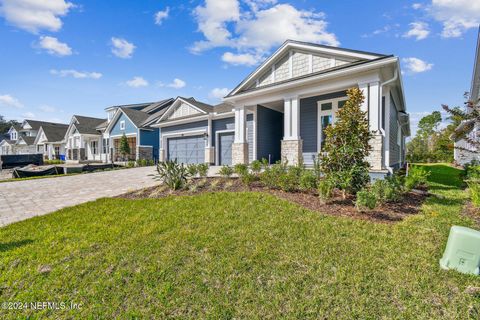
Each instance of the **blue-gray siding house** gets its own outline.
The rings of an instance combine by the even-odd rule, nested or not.
[[[159,128],[151,126],[168,108],[173,103],[173,99],[167,99],[154,103],[138,104],[112,107],[107,109],[108,116],[108,124],[104,133],[104,137],[108,142],[111,157],[113,161],[127,160],[137,160],[141,159],[150,160],[158,160],[159,148]],[[130,154],[124,156],[120,151],[120,142],[123,136],[126,136],[130,149]]]
[[[340,48],[288,40],[224,98],[223,103],[214,106],[190,98],[178,97],[152,126],[160,129],[159,136],[159,160],[176,160],[185,163],[197,163],[204,162],[216,165],[247,163],[257,159],[267,159],[271,163],[281,160],[293,165],[300,163],[311,165],[322,151],[325,141],[324,131],[327,126],[335,124],[337,113],[347,101],[346,90],[355,86],[361,90],[365,99],[361,107],[367,114],[373,137],[371,141],[372,151],[366,160],[370,163],[372,176],[383,176],[402,166],[405,160],[405,139],[410,133],[409,121],[403,89],[399,60],[396,56]]]

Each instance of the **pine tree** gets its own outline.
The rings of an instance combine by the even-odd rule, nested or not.
[[[321,168],[327,179],[331,179],[338,188],[342,190],[344,197],[347,192],[353,194],[365,186],[369,181],[369,173],[370,164],[365,160],[371,150],[370,141],[372,134],[369,129],[367,114],[360,109],[364,99],[362,92],[357,88],[352,88],[347,91],[348,99],[344,105],[336,114],[336,122],[325,129],[325,144],[320,155],[321,163]]]
[[[125,160],[127,154],[128,155],[129,155],[131,151],[130,148],[128,141],[128,140],[125,134],[123,134],[123,136],[121,138],[119,147],[119,151],[122,155]]]

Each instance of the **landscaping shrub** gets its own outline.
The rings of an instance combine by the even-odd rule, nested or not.
[[[405,180],[405,188],[408,190],[412,190],[410,189],[416,188],[421,185],[425,185],[430,174],[423,168],[416,166],[412,166],[409,171],[407,176]]]
[[[187,171],[189,175],[189,176],[194,177],[198,174],[198,166],[195,164],[188,164],[187,167]]]
[[[186,167],[181,163],[179,164],[176,159],[173,161],[160,162],[157,166],[158,178],[164,182],[171,190],[178,190],[184,188],[187,182],[187,178],[189,174]]]
[[[253,174],[247,171],[240,173],[239,176],[239,177],[241,181],[244,185],[249,186],[256,180],[256,176]]]
[[[231,167],[227,165],[224,165],[220,168],[219,173],[219,174],[225,178],[229,178],[234,172],[234,169]]]
[[[364,100],[362,92],[357,88],[352,88],[347,91],[348,99],[343,107],[336,114],[337,119],[334,126],[329,125],[325,130],[325,144],[320,155],[320,169],[327,178],[335,181],[337,187],[341,189],[344,197],[349,193],[355,194],[359,190],[366,186],[369,181],[369,177],[368,173],[370,165],[365,159],[369,154],[371,149],[370,142],[372,135],[369,129],[369,124],[366,112],[360,110]]]
[[[65,163],[65,162],[61,160],[56,160],[57,159],[53,160],[44,160],[44,164],[46,165],[50,165],[61,164]]]
[[[301,167],[297,166],[288,166],[284,171],[278,178],[278,183],[277,187],[286,192],[290,192],[298,190],[300,186],[300,178],[302,174],[305,169]]]
[[[470,191],[471,200],[473,205],[476,207],[480,207],[480,180],[468,180],[466,181]]]
[[[264,158],[262,158],[261,161],[263,169],[267,168],[269,167],[269,163],[268,159]]]
[[[202,163],[197,165],[198,173],[200,177],[206,177],[208,174],[209,166],[210,165],[206,163]]]
[[[402,187],[395,178],[391,177],[387,177],[383,180],[376,180],[374,184],[372,185],[371,190],[375,195],[378,203],[382,204],[388,202],[397,201],[402,193]]]
[[[132,168],[135,167],[136,163],[135,161],[131,160],[129,160],[126,165],[128,168]]]
[[[234,167],[234,173],[235,173],[240,176],[241,175],[247,173],[248,173],[248,166],[245,164],[236,164]]]
[[[375,195],[371,190],[365,189],[361,189],[363,190],[358,191],[356,195],[356,198],[355,205],[358,211],[361,212],[372,210],[376,207],[377,203],[377,200]]]
[[[321,162],[319,157],[315,157],[313,160],[313,169],[314,173],[318,180],[319,179],[323,176],[322,175]]]
[[[334,182],[328,179],[323,179],[318,182],[318,190],[320,201],[325,204],[332,198],[335,185]]]
[[[251,171],[255,174],[257,175],[261,172],[262,168],[262,162],[261,162],[258,160],[254,160],[250,165]]]
[[[465,172],[465,177],[467,180],[472,179],[480,179],[480,166],[478,162],[479,161],[474,160],[469,163],[465,165],[465,169],[464,174]]]
[[[142,167],[148,166],[147,165],[147,160],[145,159],[140,159],[136,162],[137,166]]]
[[[314,172],[314,171],[305,169],[301,174],[300,179],[300,189],[303,190],[309,190],[316,189],[317,187],[317,181],[318,179]]]

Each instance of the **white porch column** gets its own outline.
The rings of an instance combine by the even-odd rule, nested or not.
[[[213,131],[212,124],[212,118],[210,115],[208,119],[207,133],[207,137],[205,151],[205,163],[214,164],[215,164],[215,157],[214,148],[212,145],[212,139],[213,139],[212,135]]]
[[[384,162],[387,169],[389,169],[390,165],[390,151],[389,153],[390,145],[390,120],[390,87],[387,86],[383,88],[383,95],[385,98],[385,104],[384,108],[385,108],[384,128],[385,135],[384,144],[384,157],[385,161]],[[381,118],[382,114],[380,111],[380,116]]]
[[[248,164],[248,144],[246,138],[246,106],[240,107],[234,107],[235,119],[235,131],[234,142],[232,146],[232,164]]]
[[[380,132],[379,127],[379,118],[381,102],[380,101],[380,90],[378,81],[369,81],[371,82],[359,83],[358,85],[364,96],[365,100],[361,107],[362,111],[367,112],[370,130],[373,131],[373,136],[370,142],[372,149],[366,160],[368,161],[373,171],[380,171],[384,170],[383,157],[384,159],[383,146],[384,138]]]
[[[300,105],[298,97],[284,98],[284,137],[281,146],[281,153],[282,161],[284,161],[291,165],[297,165],[303,161],[302,151],[303,149],[303,142],[300,136]]]

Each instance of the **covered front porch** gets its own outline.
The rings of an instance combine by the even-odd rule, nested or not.
[[[102,139],[101,135],[74,134],[68,138],[66,146],[66,160],[78,162],[84,162],[88,161],[95,162],[103,162],[105,157],[102,157]]]
[[[112,151],[112,157],[113,161],[136,161],[137,159],[137,136],[135,135],[127,135],[127,141],[129,146],[130,152],[131,153],[126,154],[122,154],[120,148],[122,136],[115,136],[111,137],[111,144],[113,148]]]
[[[372,171],[386,171],[388,164],[388,147],[389,139],[384,139],[389,133],[388,123],[390,106],[389,91],[388,87],[381,88],[381,81],[378,73],[363,74],[362,77],[337,79],[328,82],[314,83],[308,86],[293,86],[278,90],[273,87],[267,92],[248,92],[226,100],[235,104],[235,138],[232,148],[233,163],[249,163],[246,123],[246,115],[249,109],[258,111],[260,107],[270,110],[270,115],[281,114],[273,120],[260,123],[257,118],[255,131],[256,151],[256,159],[261,159],[260,150],[262,146],[259,141],[267,140],[270,144],[279,146],[281,160],[291,165],[302,163],[306,165],[313,165],[314,161],[322,151],[325,141],[324,131],[327,126],[334,123],[337,111],[342,108],[347,99],[346,90],[352,87],[360,88],[365,98],[362,109],[367,112],[371,130],[375,133],[371,143],[372,150],[368,160],[370,162]],[[264,126],[274,126],[280,122],[280,127],[276,126],[275,130],[279,135],[266,137],[271,130],[264,130]]]

